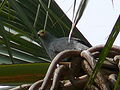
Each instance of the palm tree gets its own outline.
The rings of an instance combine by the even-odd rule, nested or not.
[[[70,32],[72,22],[71,22],[56,3],[54,0],[26,0],[1,0],[0,3],[0,54],[0,73],[0,84],[3,85],[20,85],[26,83],[32,83],[39,79],[43,78],[47,70],[50,63],[50,59],[46,52],[44,48],[41,44],[41,40],[38,38],[37,33],[40,30],[45,28],[48,31],[57,37],[69,36],[69,30]],[[76,32],[72,35],[81,39],[90,44],[87,40],[78,30],[74,25],[74,32]],[[78,9],[78,12],[76,16],[80,17],[76,19],[73,23],[76,25],[78,21],[82,15],[79,13],[83,13]],[[82,8],[83,11],[86,5],[84,3],[83,5],[79,7],[79,8],[83,7]],[[82,0],[83,2],[87,2],[87,0]],[[50,7],[48,7],[49,2],[50,3]],[[48,16],[46,13],[47,11],[49,14]],[[118,30],[115,27],[116,31]],[[109,45],[112,46],[112,44]],[[47,19],[45,18],[48,17]],[[108,42],[109,43],[110,39]]]

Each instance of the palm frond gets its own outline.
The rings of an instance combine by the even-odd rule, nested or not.
[[[81,1],[78,8],[76,15],[72,24],[72,26],[69,34],[69,38],[68,42],[70,42],[70,40],[73,30],[76,26],[78,22],[82,16],[88,2],[88,0],[81,0]]]
[[[76,4],[76,0],[74,0],[73,12],[72,21],[74,18],[75,10]]]
[[[0,73],[1,71],[0,76],[0,85],[20,85],[26,83],[32,83],[39,79],[42,79],[44,77],[50,63],[35,63],[33,64],[20,64],[4,65],[0,65]]]
[[[14,64],[14,62],[11,49],[10,45],[10,41],[7,37],[7,35],[5,31],[3,24],[2,26],[2,21],[0,17],[0,35],[1,35],[3,40],[2,40],[4,43],[7,49],[10,59],[12,64]]]
[[[48,8],[48,1],[46,0],[43,1],[41,0],[41,3],[39,3],[39,0],[31,1],[33,0],[13,0],[9,0],[4,4],[4,8],[2,5],[0,16],[2,21],[2,24],[5,28],[4,32],[7,33],[7,38],[9,38],[10,42],[10,47],[11,47],[13,52],[18,51],[16,52],[21,53],[21,58],[23,53],[31,58],[31,56],[34,57],[35,61],[30,59],[30,61],[27,59],[28,62],[42,62],[42,60],[44,61],[49,60],[49,58],[46,53],[44,47],[41,46],[43,45],[39,45],[41,42],[39,38],[38,38],[36,34],[39,30],[44,28],[45,19],[46,15],[46,11],[50,12],[48,18],[47,23],[46,30],[58,37],[67,36],[69,32],[71,26],[71,22],[66,16],[56,3],[53,1],[51,1],[51,6],[52,7]],[[80,32],[79,34],[76,27],[75,29],[77,32],[75,33],[75,37],[78,37],[89,43]],[[0,41],[4,44],[1,38]],[[22,58],[23,62],[25,61]],[[10,33],[9,31],[8,29],[10,29]],[[8,54],[7,52],[6,54]],[[43,60],[44,58],[45,60]],[[14,57],[14,54],[13,55]]]

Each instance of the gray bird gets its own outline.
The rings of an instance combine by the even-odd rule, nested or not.
[[[72,37],[69,43],[68,41],[68,37],[66,37],[58,38],[50,34],[48,31],[44,30],[40,30],[38,33],[38,35],[41,39],[43,45],[46,50],[46,51],[48,54],[51,60],[59,53],[62,51],[67,50],[84,50],[89,48],[90,47],[92,46],[88,44],[81,40],[77,38],[74,38]]]

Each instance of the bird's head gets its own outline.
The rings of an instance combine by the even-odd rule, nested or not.
[[[45,36],[47,32],[45,30],[41,30],[37,33],[38,35],[38,36],[42,38],[45,37]]]
[[[57,38],[53,36],[55,35],[51,35],[48,31],[44,30],[41,30],[37,33],[38,35],[41,39],[41,41],[42,39],[44,43],[50,43],[52,41],[54,41],[52,40]]]

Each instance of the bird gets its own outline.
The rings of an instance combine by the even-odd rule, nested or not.
[[[91,48],[91,45],[85,42],[80,39],[73,37],[70,38],[70,42],[68,41],[69,37],[64,37],[58,38],[51,34],[46,30],[41,30],[37,33],[40,39],[41,39],[41,43],[45,49],[51,60],[52,63],[52,61],[58,53],[59,53],[65,50],[84,50],[89,48],[90,46]],[[62,62],[71,62],[70,66],[69,66],[71,74],[70,80],[73,85],[75,85],[74,82],[74,77],[78,77],[85,74],[84,71],[81,66],[81,61],[82,61],[81,59],[83,58],[79,57],[72,57],[71,55],[71,57],[63,59]],[[57,64],[58,66],[60,65],[58,64]]]
[[[86,42],[83,41],[77,38],[72,37],[70,40],[70,42],[68,42],[68,37],[64,37],[58,38],[51,34],[46,30],[39,30],[41,31],[37,31],[39,32],[37,33],[41,40],[41,42],[43,46],[46,50],[46,51],[49,56],[51,60],[54,59],[55,56],[62,51],[67,50],[84,50],[89,48],[90,46],[91,48],[91,45],[86,43]]]

